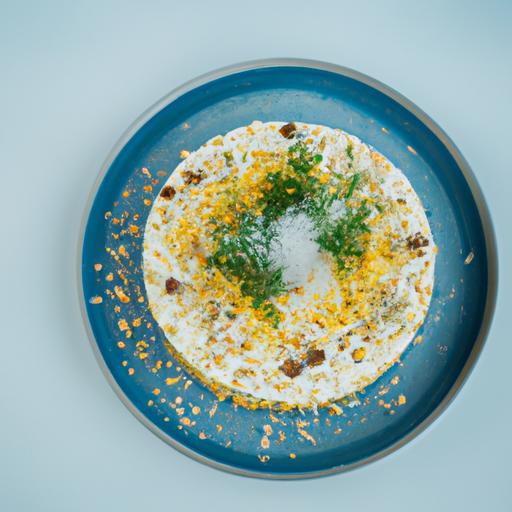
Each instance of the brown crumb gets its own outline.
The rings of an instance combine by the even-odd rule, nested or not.
[[[196,185],[202,181],[203,177],[203,171],[199,170],[198,174],[192,171],[186,171],[182,172],[182,176],[185,182],[185,184],[189,185],[192,184]]]
[[[160,197],[164,199],[171,200],[173,199],[176,193],[176,191],[173,186],[167,185],[165,186],[164,186],[160,193]]]
[[[416,250],[422,247],[425,247],[429,245],[429,240],[422,235],[418,232],[413,236],[409,236],[407,239],[407,244],[409,249],[412,250]]]
[[[309,349],[306,356],[306,364],[310,367],[316,366],[322,364],[325,360],[325,351],[322,349]]]
[[[169,294],[174,294],[179,288],[181,284],[179,281],[172,277],[168,278],[165,283],[166,292]]]
[[[292,379],[298,376],[302,371],[302,366],[300,362],[289,358],[283,362],[283,363],[279,368],[285,375]]]
[[[279,133],[284,137],[288,139],[289,139],[293,138],[297,129],[295,123],[292,122],[284,125],[279,129]]]

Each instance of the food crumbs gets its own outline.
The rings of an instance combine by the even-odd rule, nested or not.
[[[315,446],[316,446],[316,441],[312,435],[310,434],[305,430],[301,428],[299,428],[298,431],[298,433]]]
[[[468,265],[473,261],[474,257],[474,254],[472,250],[467,256],[464,261],[465,266],[466,265]]]
[[[420,344],[423,340],[423,336],[420,335],[416,337],[413,343],[414,343],[414,345]]]
[[[118,328],[122,331],[124,331],[128,329],[128,324],[126,320],[124,319],[120,319],[118,322]]]
[[[126,303],[130,302],[130,299],[128,295],[123,291],[121,287],[115,285],[114,290],[117,296],[122,303]]]
[[[218,404],[216,401],[210,410],[209,413],[209,417],[211,418],[215,415],[218,405]]]
[[[270,447],[270,443],[269,438],[265,435],[261,438],[260,445],[263,449],[267,449]]]

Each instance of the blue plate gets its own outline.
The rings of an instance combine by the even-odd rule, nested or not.
[[[480,353],[492,318],[496,294],[497,264],[493,230],[485,202],[469,166],[446,134],[424,113],[399,94],[371,78],[340,66],[304,60],[269,60],[238,65],[205,75],[177,89],[145,113],[123,136],[106,161],[93,190],[82,229],[79,274],[83,315],[98,361],[115,391],[135,416],[163,440],[194,459],[242,475],[276,478],[300,478],[324,475],[353,468],[387,455],[416,436],[437,418],[459,390]],[[180,149],[195,149],[210,138],[254,121],[295,120],[342,128],[378,149],[406,174],[424,204],[438,249],[433,297],[428,315],[416,341],[393,367],[359,396],[360,406],[345,407],[341,416],[324,409],[318,413],[251,411],[234,405],[230,400],[221,401],[181,368],[164,347],[164,336],[147,310],[141,267],[143,228],[154,198],[166,177],[180,161]],[[261,441],[266,434],[271,445]]]

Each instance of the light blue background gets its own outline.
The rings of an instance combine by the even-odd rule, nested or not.
[[[512,361],[512,337],[510,328],[512,237],[510,205],[512,129],[512,2],[319,2],[257,1],[246,7],[244,2],[10,2],[0,0],[0,217],[2,248],[0,259],[1,362],[0,367],[0,511],[207,510],[237,511],[334,509],[423,512],[428,510],[511,511],[512,503],[510,370]],[[495,222],[501,261],[498,306],[488,343],[470,380],[442,418],[414,442],[388,458],[357,471],[320,480],[296,482],[256,481],[224,474],[191,461],[162,443],[132,417],[108,386],[93,357],[80,319],[75,280],[77,232],[86,199],[102,161],[123,130],[147,107],[182,82],[212,69],[238,61],[273,56],[303,57],[330,61],[360,70],[392,86],[424,109],[449,133],[469,161],[485,193]]]

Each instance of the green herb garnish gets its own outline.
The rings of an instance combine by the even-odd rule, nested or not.
[[[296,172],[304,174],[310,171],[313,167],[321,162],[323,158],[321,154],[313,155],[308,149],[306,145],[303,141],[299,141],[288,149],[290,156],[288,159],[288,163]]]
[[[275,235],[270,229],[263,229],[261,217],[257,217],[251,214],[243,214],[239,220],[238,228],[235,233],[224,227],[217,228],[216,236],[221,237],[217,250],[209,259],[209,265],[217,267],[225,275],[239,280],[241,290],[244,295],[252,297],[254,309],[262,307],[269,298],[282,294],[286,290],[283,280],[283,268],[277,267],[270,254],[271,243]]]
[[[353,155],[353,144],[349,141],[346,148],[346,152],[347,156],[349,159],[348,168],[351,169],[353,165],[354,156]]]
[[[350,260],[355,257],[359,258],[363,255],[365,248],[359,237],[363,234],[371,231],[365,222],[371,213],[371,211],[364,200],[361,205],[355,209],[349,209],[346,215],[336,221],[327,224],[317,239],[318,244],[322,249],[331,254],[334,258],[340,271],[345,270],[350,267]]]
[[[355,189],[358,183],[360,178],[360,174],[357,173],[353,175],[351,183],[345,196],[345,200],[349,200],[352,196]]]
[[[262,311],[265,318],[270,319],[276,327],[280,318],[279,309],[269,300],[287,291],[283,278],[284,269],[271,259],[271,246],[276,234],[275,223],[291,208],[302,207],[314,222],[319,234],[316,240],[321,250],[332,255],[340,272],[353,269],[366,249],[362,235],[371,231],[366,222],[372,211],[364,200],[358,207],[350,207],[348,203],[352,199],[361,179],[361,175],[356,173],[348,179],[336,174],[334,182],[323,183],[313,170],[322,160],[322,155],[312,153],[304,141],[299,141],[288,148],[288,158],[282,169],[268,174],[266,179],[272,186],[257,203],[258,215],[254,212],[235,213],[236,221],[231,225],[219,225],[214,234],[217,241],[217,249],[208,261],[210,267],[216,267],[227,277],[239,281],[242,294],[252,298],[252,306]],[[344,201],[346,210],[340,218],[332,221],[330,211],[335,201]],[[353,168],[353,147],[350,141],[345,149],[349,159],[348,168]],[[231,154],[224,153],[228,165],[233,158]],[[341,200],[339,193],[343,190],[347,190]],[[236,193],[232,199],[236,203]],[[247,153],[241,159],[245,161]]]

